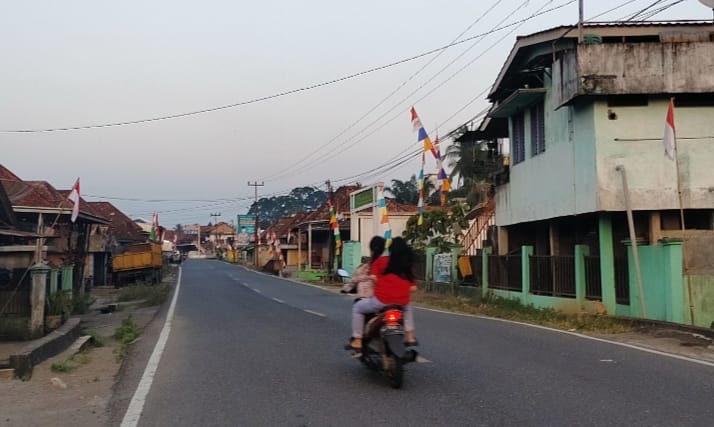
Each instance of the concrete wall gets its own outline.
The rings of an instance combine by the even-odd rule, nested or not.
[[[577,52],[579,93],[583,95],[594,94],[618,94],[705,93],[714,92],[714,42],[696,42],[692,43],[613,43],[586,45],[579,45]]]
[[[355,214],[355,219],[351,224],[350,235],[352,240],[357,240],[364,243],[361,247],[361,256],[369,256],[369,250],[368,243],[374,235],[371,209],[369,212],[366,211]],[[389,213],[389,223],[393,237],[402,236],[407,227],[408,219],[413,215],[405,215],[394,213]],[[379,235],[384,235],[384,230],[380,224],[379,231]]]
[[[686,310],[685,315],[688,323],[697,326],[710,328],[714,322],[714,275],[691,275],[685,277],[687,292],[686,298],[687,306],[691,306],[691,310]]]
[[[596,186],[593,110],[591,105],[587,104],[565,107],[556,110],[554,94],[551,90],[551,81],[546,77],[545,86],[547,90],[545,98],[545,137],[546,151],[532,157],[530,142],[530,121],[529,112],[525,113],[526,160],[520,163],[511,165],[509,183],[497,187],[496,198],[496,224],[500,226],[589,212],[597,211]],[[554,78],[559,78],[554,72]]]
[[[614,168],[618,165],[625,165],[633,209],[646,210],[679,209],[675,163],[664,156],[662,139],[668,99],[650,99],[647,107],[608,107],[606,100],[594,101],[594,113],[597,154],[597,178],[599,187],[598,204],[599,210],[613,211],[624,210],[624,201],[621,176]],[[685,208],[714,208],[714,193],[708,189],[714,185],[714,137],[714,107],[681,107],[675,109],[675,124],[677,129],[680,182],[683,193],[683,204]],[[711,136],[705,139],[687,140],[681,138]],[[609,113],[617,114],[617,120],[608,120]],[[649,139],[641,141],[622,141],[622,140],[644,138]]]

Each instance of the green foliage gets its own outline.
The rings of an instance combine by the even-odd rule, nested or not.
[[[20,318],[0,318],[0,339],[5,340],[28,340],[32,338],[32,335],[29,326],[29,318],[25,317]]]
[[[117,361],[121,361],[127,356],[129,345],[139,337],[141,330],[130,316],[123,320],[121,326],[116,329],[113,336],[120,344],[120,346],[114,350],[114,354]]]
[[[408,221],[404,236],[408,243],[413,246],[415,250],[422,251],[429,246],[434,246],[443,251],[447,251],[450,246],[460,244],[462,237],[462,231],[468,228],[468,222],[465,217],[465,206],[460,203],[454,203],[447,209],[426,211],[424,214],[424,221],[422,225],[418,225],[418,215],[410,217]]]
[[[86,353],[78,353],[63,361],[52,363],[51,367],[50,367],[53,372],[64,373],[68,373],[73,371],[82,365],[89,363],[90,359]]]
[[[114,337],[116,340],[123,344],[128,344],[134,341],[140,335],[141,331],[137,324],[133,320],[131,316],[130,316],[123,320],[120,326],[115,330]]]
[[[274,223],[280,218],[295,213],[315,210],[326,203],[327,195],[325,192],[313,187],[296,187],[287,195],[275,196],[268,198],[260,198],[257,203],[253,203],[248,213],[258,215],[259,226],[264,228]]]
[[[51,316],[62,315],[64,319],[71,314],[73,306],[71,293],[59,290],[54,293],[46,296],[46,314]]]
[[[84,314],[88,312],[90,307],[95,301],[95,299],[92,299],[88,293],[85,293],[81,295],[75,295],[72,299],[72,307],[71,311],[75,314]]]
[[[90,341],[94,347],[103,347],[105,344],[105,338],[101,335],[95,330],[84,330],[82,331],[82,335],[88,335],[92,337]]]

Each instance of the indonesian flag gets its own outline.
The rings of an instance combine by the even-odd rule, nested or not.
[[[666,117],[666,121],[665,125],[663,142],[664,146],[664,150],[665,156],[671,160],[675,160],[676,140],[675,134],[674,111],[674,106],[673,101],[674,100],[670,99],[669,105]]]
[[[71,222],[75,223],[79,213],[80,193],[80,181],[78,177],[77,179],[69,195],[68,194],[68,199],[72,201],[73,205],[71,217]]]
[[[150,240],[155,241],[159,240],[159,227],[158,214],[159,213],[155,212],[153,214],[151,231],[150,232]]]

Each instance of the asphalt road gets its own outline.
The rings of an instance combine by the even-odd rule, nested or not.
[[[420,351],[431,363],[408,365],[403,389],[391,389],[384,378],[365,369],[342,349],[349,332],[350,297],[256,273],[217,261],[191,259],[185,263],[171,332],[141,414],[139,426],[603,426],[714,426],[714,367],[543,329],[500,321],[421,310],[415,312]]]

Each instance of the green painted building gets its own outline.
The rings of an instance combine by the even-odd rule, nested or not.
[[[577,29],[567,26],[519,37],[488,96],[493,107],[474,137],[489,140],[508,140],[507,167],[495,180],[496,228],[491,255],[484,254],[484,289],[537,305],[639,317],[708,326],[714,321],[714,147],[714,29],[714,23],[674,22],[670,23],[585,24],[581,41]],[[667,109],[673,97],[678,152],[675,161],[666,157],[662,140]],[[630,232],[626,211],[627,200],[631,205],[634,233]],[[638,252],[633,253],[633,233]]]

